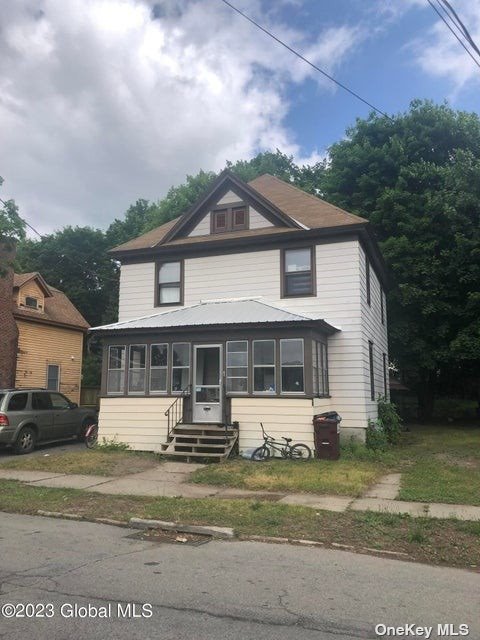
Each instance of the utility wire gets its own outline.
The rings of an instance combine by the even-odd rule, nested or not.
[[[467,53],[478,67],[480,68],[480,64],[462,40],[453,29],[449,23],[442,14],[433,3],[432,0],[427,0],[427,1],[431,7],[441,19]]]
[[[310,66],[341,88],[346,91],[351,95],[365,104],[381,115],[391,120],[392,118],[369,102],[354,91],[317,66],[294,49],[258,23],[232,4],[227,0],[221,0],[224,4],[228,6],[233,10],[274,40]]]
[[[480,55],[480,50],[473,39],[469,31],[464,23],[460,18],[458,14],[448,0],[436,0],[439,2],[441,1],[442,5],[447,8],[446,9],[449,13],[451,18],[457,25],[462,32],[464,36],[478,55]]]

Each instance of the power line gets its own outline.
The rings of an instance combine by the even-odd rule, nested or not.
[[[228,6],[233,10],[274,40],[310,66],[341,88],[383,116],[391,120],[392,118],[369,102],[358,94],[310,61],[286,43],[258,23],[233,5],[227,0],[221,0],[224,4]]]
[[[469,31],[464,23],[460,18],[458,14],[448,0],[436,0],[441,2],[446,9],[459,28],[462,32],[464,36],[469,43],[477,54],[480,55],[480,50],[473,39]]]
[[[441,19],[467,53],[471,58],[476,65],[480,68],[480,64],[462,40],[453,29],[449,23],[433,3],[432,0],[427,0],[427,1],[431,7]]]

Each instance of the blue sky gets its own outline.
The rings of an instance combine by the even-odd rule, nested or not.
[[[2,29],[0,36],[0,173],[5,179],[0,196],[16,200],[25,219],[45,233],[69,224],[105,227],[138,198],[157,199],[200,169],[220,171],[228,160],[248,159],[260,151],[279,148],[301,163],[311,163],[325,157],[329,145],[341,138],[358,117],[366,117],[370,109],[322,77],[218,0],[16,0],[2,6]],[[232,0],[235,5],[387,114],[404,111],[413,98],[428,98],[440,103],[447,99],[454,108],[477,111],[479,106],[480,72],[425,0]],[[452,0],[476,40],[480,43],[480,0]]]

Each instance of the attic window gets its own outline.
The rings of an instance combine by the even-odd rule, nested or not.
[[[33,309],[37,309],[38,307],[38,299],[34,297],[27,296],[25,299],[25,306],[30,308]]]
[[[247,207],[243,205],[239,206],[238,205],[223,209],[212,211],[212,222],[211,229],[212,233],[223,233],[229,231],[248,229],[248,212]]]

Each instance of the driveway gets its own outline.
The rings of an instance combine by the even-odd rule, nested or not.
[[[375,625],[401,626],[410,623],[435,627],[430,637],[437,639],[437,623],[469,624],[470,638],[480,638],[480,575],[469,571],[435,567],[331,550],[272,545],[255,542],[212,542],[198,546],[177,545],[132,539],[132,530],[103,525],[18,515],[0,514],[2,603],[47,603],[54,617],[3,619],[0,624],[3,635],[11,640],[65,638],[74,637],[79,640],[129,639],[196,640],[292,640],[343,640],[376,638]],[[134,603],[136,617],[126,620],[119,617],[129,604],[132,615]],[[105,606],[106,620],[94,616]]]
[[[43,456],[47,455],[52,456],[68,453],[79,452],[85,450],[85,444],[76,440],[71,440],[66,442],[52,443],[38,446],[32,453],[28,454],[28,457],[37,456]],[[0,450],[0,465],[4,462],[17,457],[10,448],[1,447]]]

